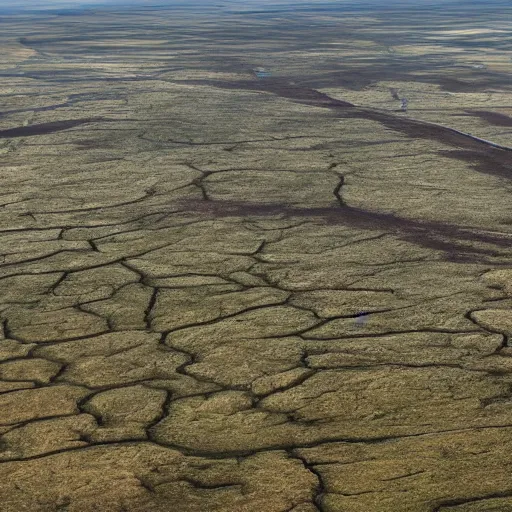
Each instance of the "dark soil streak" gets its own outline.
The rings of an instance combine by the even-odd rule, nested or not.
[[[445,157],[452,158],[465,161],[472,165],[472,168],[478,172],[507,179],[512,181],[512,154],[499,150],[491,149],[486,151],[453,150],[451,151],[441,151],[439,154]]]
[[[8,138],[25,137],[49,134],[70,129],[88,123],[100,121],[102,118],[87,118],[89,119],[66,120],[49,122],[4,130],[0,130],[0,138]]]
[[[476,139],[450,128],[388,113],[365,108],[359,108],[348,102],[335,99],[314,89],[289,83],[279,79],[266,79],[255,81],[239,81],[229,82],[208,80],[202,81],[186,81],[201,85],[208,85],[221,88],[247,90],[271,93],[299,103],[331,109],[337,115],[341,115],[346,118],[357,118],[375,121],[396,132],[402,133],[411,138],[417,138],[433,140],[442,144],[474,152],[473,158],[478,159],[481,152],[485,150],[488,159],[496,162],[501,166],[512,166],[512,153],[503,148],[493,147],[490,143]],[[492,116],[493,119],[501,115],[488,112],[480,115]],[[500,116],[501,121],[505,122],[502,118],[511,119],[506,116]],[[460,155],[456,153],[452,156],[457,159]],[[462,159],[466,161],[468,157],[464,155]],[[508,170],[508,178],[512,171]],[[499,171],[501,176],[505,172]]]
[[[431,512],[441,512],[445,509],[461,505],[472,503],[480,502],[493,499],[503,498],[507,498],[512,496],[512,491],[505,491],[503,492],[498,492],[490,494],[472,498],[462,498],[458,499],[446,500],[441,503],[433,508]]]
[[[500,113],[488,111],[467,111],[471,116],[475,116],[486,121],[488,123],[492,125],[497,126],[512,127],[512,117]]]
[[[480,261],[482,256],[512,256],[511,251],[507,251],[512,245],[511,237],[478,232],[475,228],[465,228],[439,222],[417,220],[402,218],[390,213],[373,212],[345,205],[329,207],[306,208],[285,204],[233,202],[235,201],[196,202],[188,201],[186,206],[195,213],[203,213],[217,217],[226,217],[235,216],[239,217],[256,216],[266,217],[284,214],[291,217],[312,217],[330,225],[344,224],[366,230],[383,230],[399,236],[408,241],[431,249],[443,251],[450,261]],[[492,247],[484,247],[472,244],[486,244]]]

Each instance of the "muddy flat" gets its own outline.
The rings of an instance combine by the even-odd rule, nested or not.
[[[75,7],[55,1],[52,10],[3,10],[0,19],[0,510],[10,512],[512,512],[512,80],[512,9],[504,2],[444,1],[442,5],[391,2],[192,4]]]

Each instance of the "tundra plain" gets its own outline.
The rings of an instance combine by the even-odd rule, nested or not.
[[[454,3],[434,8],[425,4],[361,8],[351,3],[268,7],[223,5],[7,13],[0,20],[0,491],[3,512],[512,512],[512,192],[512,9],[501,3]],[[408,112],[401,111],[401,98],[408,98]]]

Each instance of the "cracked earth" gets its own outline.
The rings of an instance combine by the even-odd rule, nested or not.
[[[264,16],[265,34],[260,33],[257,19],[231,12],[205,15],[202,26],[188,10],[131,15],[120,21],[115,13],[43,16],[29,21],[13,16],[2,19],[0,70],[0,492],[3,512],[204,512],[461,512],[512,511],[512,219],[510,211],[512,160],[510,122],[510,85],[502,82],[505,65],[496,41],[494,68],[482,83],[450,94],[453,110],[397,112],[391,94],[385,107],[376,101],[392,79],[375,68],[370,86],[363,71],[346,68],[363,83],[329,81],[324,70],[333,58],[382,58],[382,47],[395,37],[389,15],[333,14],[330,22],[348,31],[344,47],[331,46],[317,59],[305,45],[300,14],[281,35],[278,20]],[[412,80],[423,94],[444,94],[440,71],[420,43],[434,28],[428,27],[399,51],[426,52],[420,59],[400,61],[394,82],[406,90]],[[333,45],[339,35],[321,16],[309,26],[315,45]],[[443,47],[450,58],[460,59],[460,75],[475,56],[450,39]],[[267,58],[277,75],[260,81],[250,71]],[[376,36],[357,33],[366,22]],[[466,82],[453,74],[449,87]],[[485,23],[498,23],[491,11]]]

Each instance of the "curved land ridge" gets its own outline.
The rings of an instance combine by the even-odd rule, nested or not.
[[[211,7],[205,15],[180,6],[158,10],[67,12],[53,15],[7,16],[0,20],[0,406],[0,494],[3,512],[465,512],[512,511],[509,451],[512,437],[512,217],[510,209],[510,98],[507,7],[490,2],[463,16],[457,6],[431,14],[406,6],[368,12],[355,7],[283,14],[235,13],[227,7]],[[399,114],[390,87],[409,96],[409,115]],[[259,79],[251,70],[259,65],[273,75]]]

